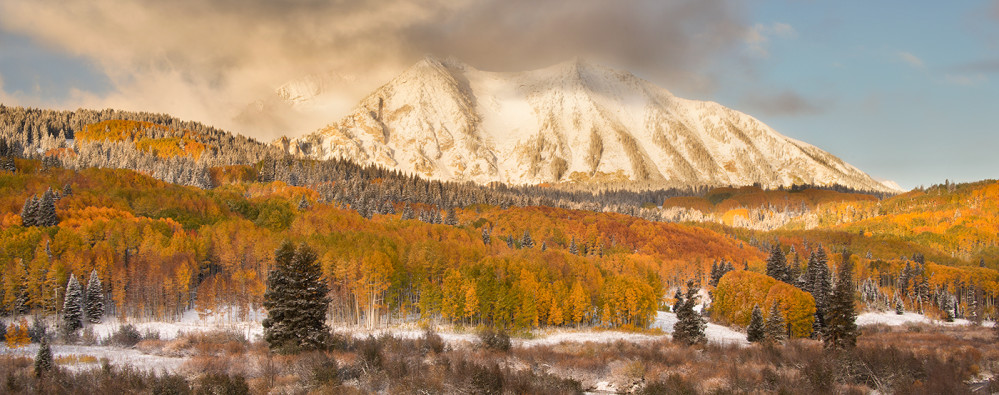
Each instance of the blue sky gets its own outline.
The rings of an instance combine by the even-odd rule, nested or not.
[[[593,52],[684,97],[716,101],[757,117],[781,133],[823,148],[874,176],[893,180],[907,188],[944,182],[999,178],[999,61],[999,1],[767,1],[697,0],[569,1],[483,0],[464,3],[430,0],[419,6],[399,0],[372,3],[363,1],[277,3],[259,0],[239,3],[179,0],[163,6],[117,1],[0,0],[0,103],[62,108],[111,107],[169,113],[255,135],[231,120],[261,93],[305,73],[331,69],[345,76],[344,94],[350,103],[428,53],[454,55],[480,68],[513,70],[541,66],[577,52]]]
[[[999,16],[988,2],[870,1],[821,2],[799,1],[758,2],[751,10],[751,19],[766,27],[780,22],[793,27],[793,33],[769,38],[765,54],[757,54],[753,68],[754,78],[736,74],[726,78],[715,99],[756,116],[780,132],[818,146],[837,155],[873,175],[894,180],[906,187],[939,183],[946,179],[968,181],[999,177],[999,82]],[[796,92],[808,104],[797,111],[767,110],[747,99],[746,92],[755,90]]]

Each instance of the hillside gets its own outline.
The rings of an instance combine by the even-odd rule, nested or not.
[[[288,152],[314,158],[346,158],[360,163],[375,164],[432,179],[517,184],[559,183],[598,184],[629,182],[634,186],[757,185],[770,188],[797,184],[840,185],[860,190],[894,191],[856,168],[811,145],[785,137],[754,118],[715,103],[682,99],[632,74],[577,60],[534,71],[511,73],[484,72],[456,61],[427,58],[363,99],[352,114],[312,134],[291,140],[283,139],[274,143]]]

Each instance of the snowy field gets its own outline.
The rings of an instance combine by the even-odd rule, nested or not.
[[[263,312],[259,310],[243,321],[228,312],[201,316],[191,310],[177,322],[141,321],[131,320],[126,323],[134,325],[143,335],[149,332],[158,333],[160,339],[171,340],[185,333],[208,332],[222,330],[240,333],[252,341],[259,340],[262,335]],[[663,331],[663,335],[604,330],[547,329],[534,331],[528,338],[512,338],[513,346],[530,347],[571,343],[649,342],[669,337],[677,321],[676,314],[659,310],[652,327]],[[129,365],[146,370],[176,372],[182,367],[187,358],[144,354],[141,350],[103,346],[52,345],[54,357],[86,357],[86,361],[59,365],[71,370],[99,367],[101,359],[106,358],[115,366]],[[893,326],[916,324],[958,326],[971,324],[968,320],[957,319],[950,323],[913,313],[898,315],[893,312],[866,312],[858,315],[857,322],[859,326],[879,324]],[[379,336],[385,334],[403,338],[417,338],[424,335],[419,323],[412,322],[374,330],[359,328],[335,327],[336,331],[356,337]],[[705,332],[710,343],[728,345],[748,345],[745,334],[724,326],[708,323]],[[444,341],[454,347],[469,346],[478,342],[478,336],[472,331],[461,331],[446,327],[438,327],[437,331]],[[107,339],[122,323],[115,319],[109,319],[103,323],[91,326],[100,339]],[[38,346],[34,344],[21,348],[9,349],[0,342],[0,355],[24,356],[32,358],[36,355]],[[983,326],[993,326],[993,322],[985,322]]]
[[[909,312],[899,315],[890,311],[884,312],[866,312],[858,315],[856,322],[858,326],[872,325],[879,324],[891,326],[898,326],[908,324],[925,324],[947,326],[961,326],[973,324],[965,319],[954,319],[952,323],[941,320],[936,320],[920,314]],[[982,326],[992,327],[994,322],[983,322]]]
[[[176,372],[188,359],[181,357],[171,357],[145,354],[136,349],[129,349],[107,346],[51,345],[53,357],[58,363],[60,357],[74,357],[79,358],[94,357],[95,361],[82,363],[56,364],[60,367],[71,370],[80,370],[100,367],[100,360],[106,358],[112,366],[130,366],[147,371],[162,372]],[[23,356],[33,359],[37,354],[39,345],[32,344],[27,346],[14,349],[10,349],[5,346],[0,346],[0,355]]]

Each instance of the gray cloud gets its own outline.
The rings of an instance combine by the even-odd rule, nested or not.
[[[630,70],[674,90],[704,92],[711,89],[710,76],[702,72],[712,60],[740,45],[747,28],[741,17],[740,6],[733,0],[582,0],[568,1],[546,0],[349,0],[329,1],[213,0],[132,1],[118,0],[6,0],[0,3],[0,30],[31,37],[39,43],[94,62],[112,83],[111,93],[98,95],[79,92],[65,106],[102,106],[166,112],[267,138],[337,119],[349,105],[426,54],[454,56],[480,68],[490,70],[517,70],[544,66],[575,56],[587,56]],[[290,80],[312,74],[337,75],[338,104],[315,119],[298,119],[284,115],[246,116],[248,103],[271,109],[264,101],[276,87]]]
[[[766,115],[775,116],[791,116],[820,113],[830,104],[828,100],[818,100],[807,98],[794,91],[787,90],[776,92],[754,92],[746,95],[741,99],[741,103],[748,108]]]
[[[959,65],[953,68],[954,71],[969,73],[999,73],[999,59],[992,59],[990,60],[984,60],[967,63]]]

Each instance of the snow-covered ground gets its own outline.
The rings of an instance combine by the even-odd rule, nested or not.
[[[746,338],[746,334],[721,325],[708,323],[705,330],[705,334],[709,342],[720,344],[727,344],[748,345]],[[677,321],[676,314],[668,312],[659,311],[653,327],[659,328],[668,333],[673,333],[673,327]]]
[[[916,324],[925,324],[949,326],[962,326],[971,324],[970,320],[962,319],[955,319],[951,322],[933,319],[921,314],[909,312],[899,315],[894,312],[888,311],[883,312],[865,312],[858,315],[856,322],[858,326],[881,324],[891,326],[897,326],[911,323]],[[991,327],[995,324],[991,322],[984,322],[983,326]]]
[[[170,372],[175,372],[182,366],[187,359],[180,357],[173,357],[145,354],[136,349],[128,349],[106,346],[53,345],[51,347],[54,359],[58,362],[60,357],[74,356],[78,358],[83,357],[95,357],[95,362],[62,364],[58,366],[71,370],[95,368],[100,366],[100,360],[106,358],[112,366],[124,366],[128,365],[143,370],[159,372],[165,371]],[[10,349],[5,346],[0,346],[0,355],[35,357],[38,351],[38,344],[32,344],[21,348]]]
[[[145,334],[149,332],[158,333],[161,339],[168,340],[176,338],[182,333],[196,333],[222,330],[242,333],[250,341],[260,339],[263,332],[261,324],[266,315],[263,310],[249,312],[246,319],[241,319],[232,310],[225,310],[215,314],[199,315],[195,310],[189,310],[177,321],[152,321],[134,320],[121,321],[116,318],[107,318],[103,323],[91,325],[99,339],[106,339],[122,325],[127,324],[133,325],[140,333]]]

